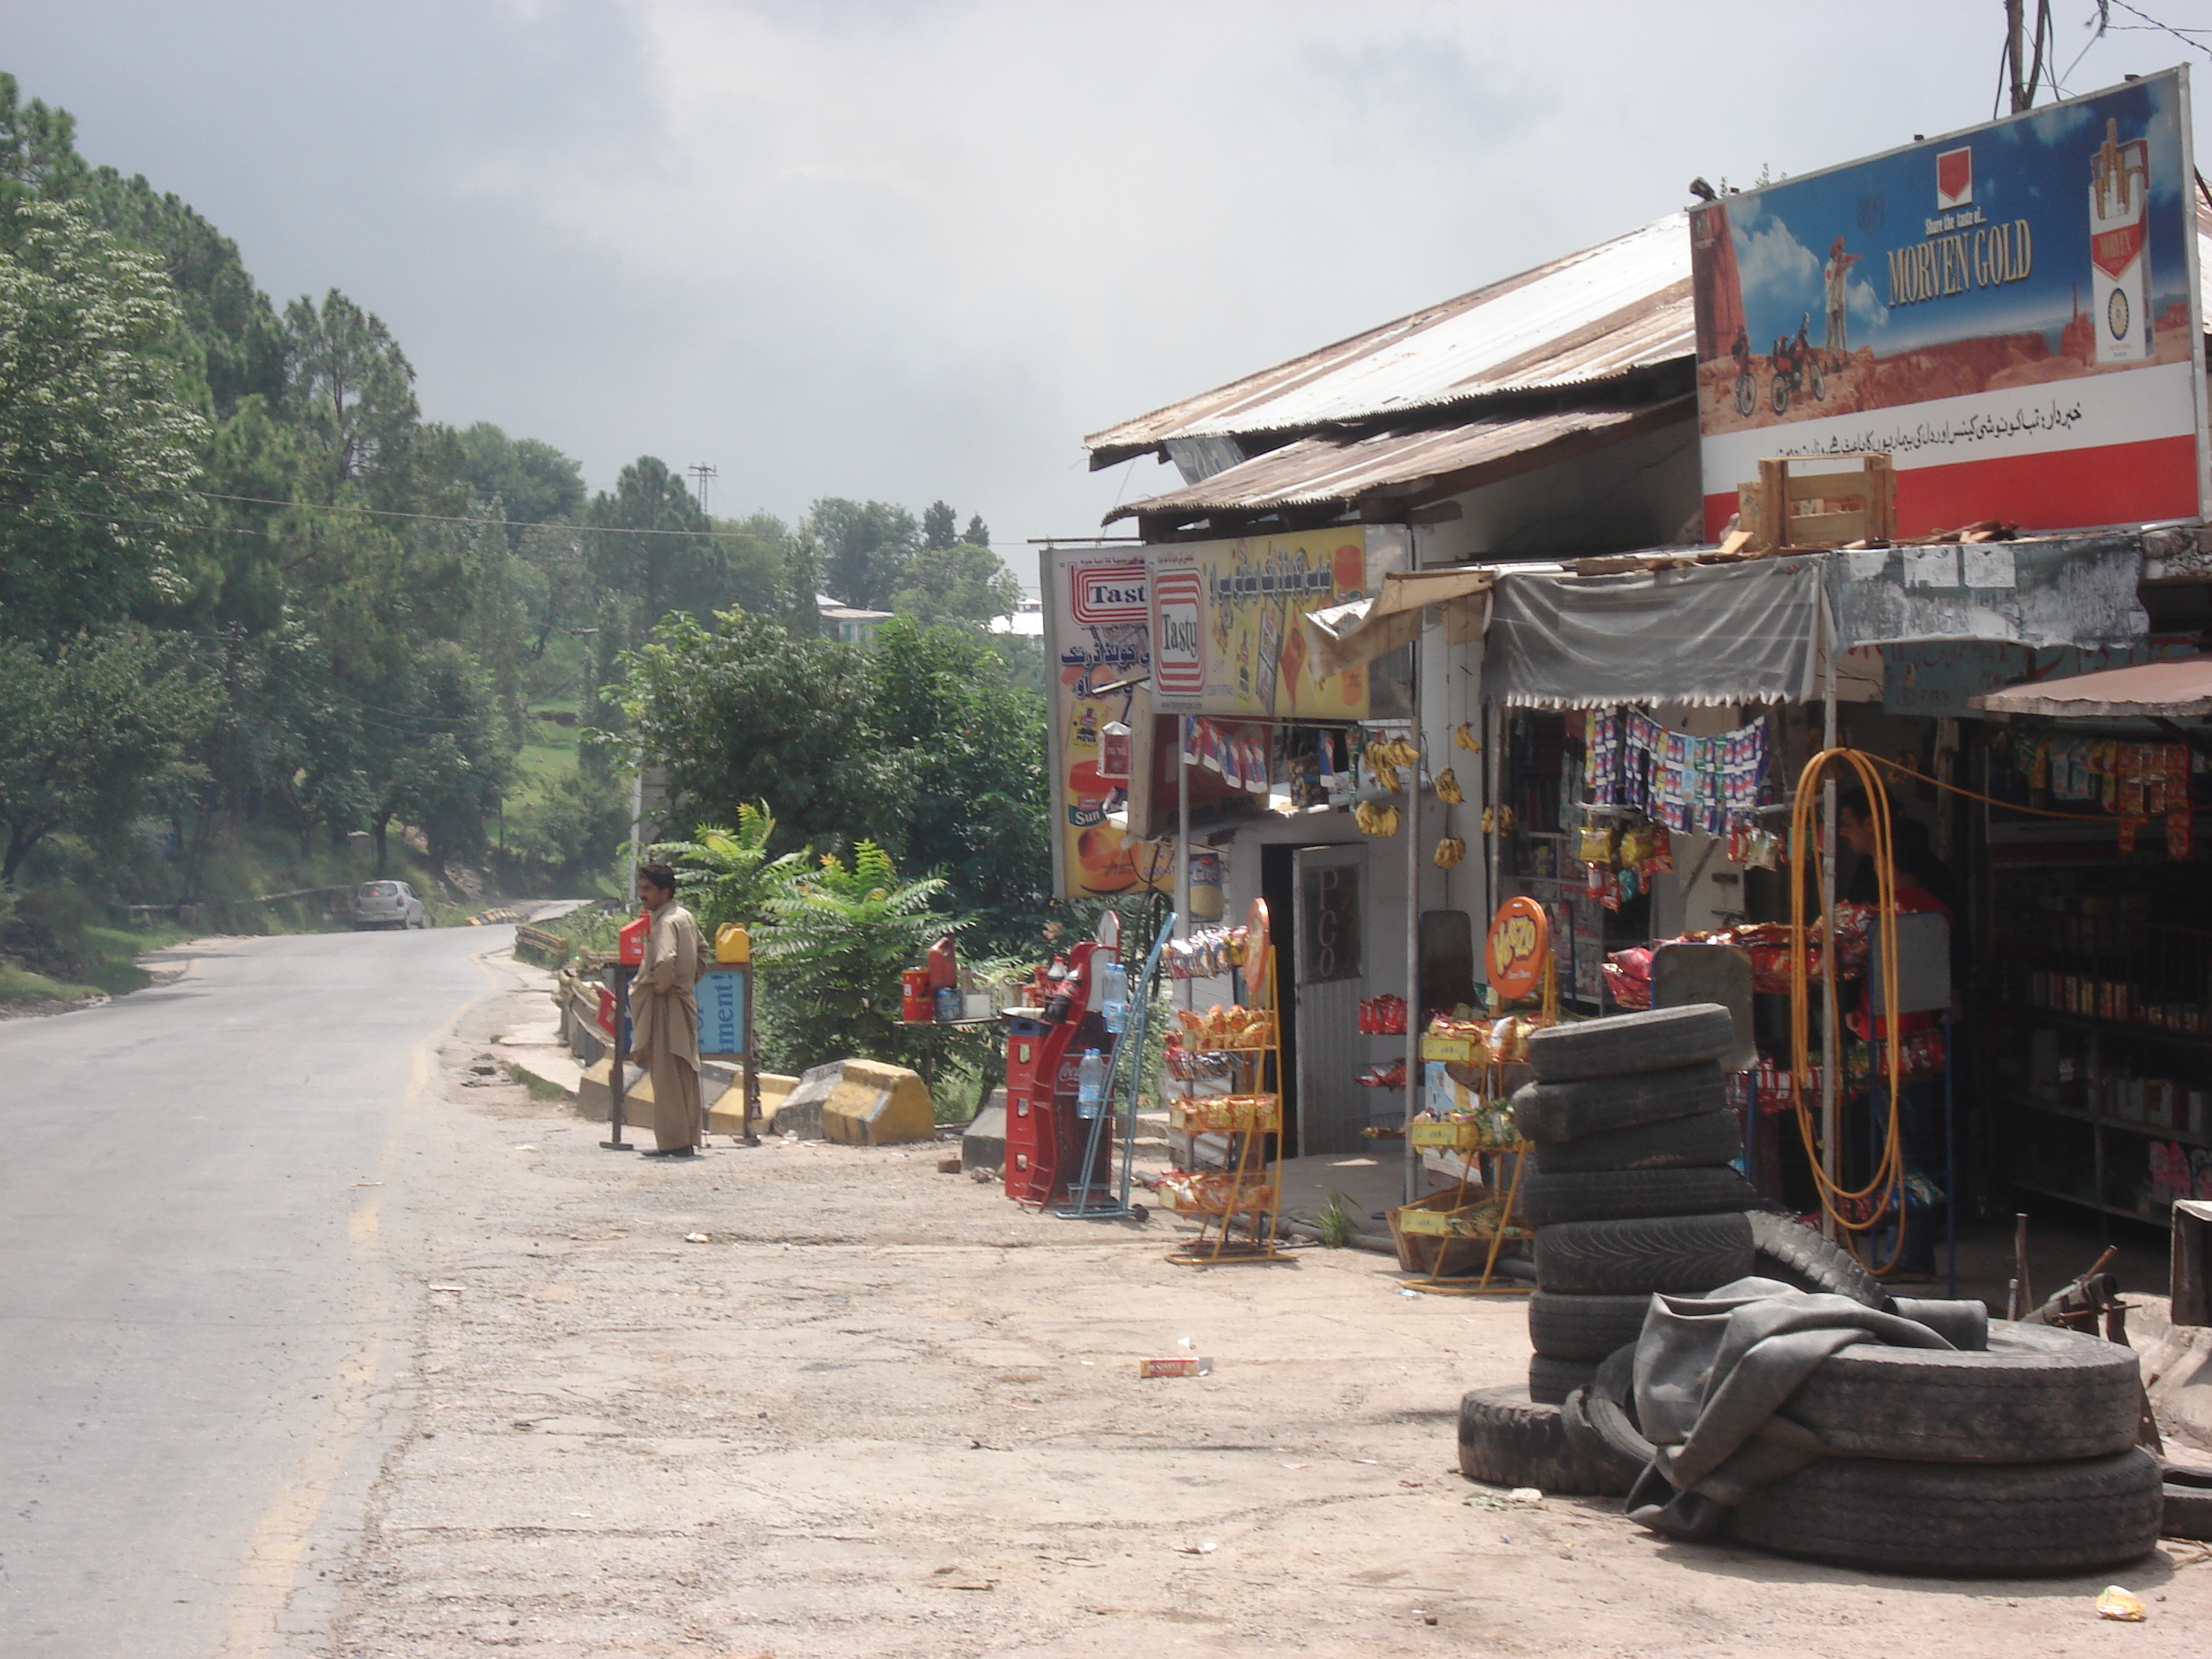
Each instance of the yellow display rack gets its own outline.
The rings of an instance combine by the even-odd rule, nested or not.
[[[1190,1085],[1198,1079],[1175,1079],[1182,1091],[1170,1103],[1170,1124],[1190,1133],[1226,1133],[1231,1140],[1227,1180],[1207,1182],[1205,1191],[1179,1191],[1172,1171],[1155,1191],[1162,1206],[1203,1218],[1196,1241],[1167,1255],[1170,1263],[1197,1267],[1295,1259],[1276,1244],[1279,1190],[1267,1167],[1267,1139],[1281,1135],[1281,1060],[1276,963],[1267,905],[1255,897],[1248,912],[1243,970],[1249,1012],[1267,1015],[1264,1020],[1243,1022],[1243,1034],[1236,1042],[1201,1050],[1220,1062],[1223,1093],[1199,1094]],[[1249,1237],[1231,1237],[1230,1224],[1241,1217]]]

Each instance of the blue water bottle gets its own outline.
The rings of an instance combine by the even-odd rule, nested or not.
[[[1099,1050],[1094,1048],[1086,1051],[1080,1063],[1079,1073],[1078,1113],[1079,1118],[1088,1119],[1097,1116],[1103,1103],[1106,1066]]]

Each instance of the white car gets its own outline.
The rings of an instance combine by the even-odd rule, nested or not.
[[[364,882],[356,894],[354,926],[357,930],[371,928],[428,928],[427,907],[405,882],[388,880]]]

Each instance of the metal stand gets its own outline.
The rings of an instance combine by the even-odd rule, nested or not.
[[[1131,1204],[1134,1135],[1142,1058],[1147,1043],[1159,963],[1179,917],[1171,911],[1159,929],[1139,976],[1128,990],[1128,1013],[1111,1049],[1099,1109],[1090,1122],[1081,1172],[1087,1179],[1069,1184],[1070,1206],[1055,1212],[1063,1219],[1142,1218],[1143,1210]],[[1126,1108],[1119,1115],[1121,1120],[1121,1171],[1118,1198],[1107,1198],[1108,1184],[1087,1180],[1097,1170],[1105,1125],[1116,1115],[1114,1106],[1117,1088],[1126,1092]],[[1101,1194],[1099,1202],[1092,1202],[1092,1193]]]
[[[634,1152],[639,1149],[624,1140],[627,1083],[626,1070],[630,1034],[629,988],[635,969],[626,964],[613,964],[610,969],[614,977],[615,1027],[609,1074],[612,1139],[599,1143],[602,1149],[620,1152]]]

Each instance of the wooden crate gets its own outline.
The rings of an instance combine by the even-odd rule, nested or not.
[[[1750,534],[1752,548],[1762,550],[1838,545],[1861,540],[1888,540],[1895,535],[1895,476],[1890,456],[1884,451],[1827,456],[1760,459],[1759,480],[1739,483],[1740,527]],[[1856,463],[1851,470],[1798,472],[1792,468],[1816,465],[1830,469],[1843,462]]]

